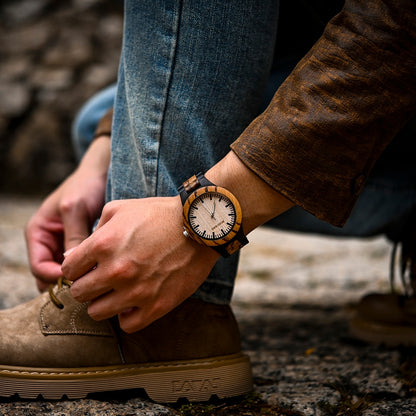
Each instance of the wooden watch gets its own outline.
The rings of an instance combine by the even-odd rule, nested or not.
[[[242,211],[239,203],[236,197],[229,191],[210,182],[202,173],[198,173],[190,178],[181,185],[178,189],[183,206],[183,213],[184,235],[194,240],[203,245],[209,246],[221,254],[222,256],[227,257],[235,252],[248,243],[248,241],[243,231],[242,222]]]

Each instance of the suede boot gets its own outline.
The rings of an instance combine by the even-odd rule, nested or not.
[[[61,279],[56,287],[29,302],[8,310],[0,311],[0,396],[9,397],[17,394],[22,398],[32,398],[59,399],[65,396],[71,399],[86,397],[88,393],[130,389],[143,389],[152,400],[165,403],[175,402],[182,398],[192,401],[207,401],[213,396],[223,398],[245,394],[252,389],[251,368],[248,357],[241,353],[239,329],[229,306],[212,304],[194,299],[188,299],[171,312],[144,329],[132,334],[126,334],[120,329],[117,319],[96,322],[87,315],[87,304],[75,301],[70,293],[68,280]]]
[[[375,293],[367,295],[360,300],[358,304],[354,315],[350,322],[350,332],[352,336],[363,341],[371,343],[381,344],[392,347],[401,345],[406,346],[416,346],[416,296],[409,297],[404,295],[392,294],[379,294]]]
[[[350,321],[350,332],[353,337],[367,342],[381,344],[388,346],[416,346],[416,216],[414,213],[408,225],[400,236],[400,240],[395,243],[392,254],[390,270],[391,292],[386,294],[374,293],[365,296],[358,302],[354,316]],[[395,275],[396,257],[398,257],[402,290],[398,294],[395,285]],[[396,256],[397,246],[401,247],[400,256]]]

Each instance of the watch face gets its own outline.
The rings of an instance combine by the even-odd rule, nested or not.
[[[240,205],[238,201],[234,195],[226,189],[215,185],[210,185],[198,189],[191,193],[184,203],[183,216],[186,235],[194,239],[202,244],[214,247],[229,244],[236,236],[241,227],[242,221],[242,213]]]
[[[220,192],[214,191],[204,192],[196,196],[190,204],[188,214],[188,223],[193,232],[199,237],[205,240],[217,240],[222,239],[232,232],[235,227],[237,219],[237,212],[234,204],[228,196]]]

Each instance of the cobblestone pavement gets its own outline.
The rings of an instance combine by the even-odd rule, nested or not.
[[[255,391],[263,402],[270,405],[271,413],[261,414],[325,415],[416,415],[414,350],[409,349],[391,349],[363,344],[350,338],[348,332],[348,319],[351,314],[354,302],[363,294],[372,290],[388,290],[388,266],[390,249],[388,243],[382,238],[359,241],[299,235],[274,231],[263,228],[249,235],[251,243],[243,250],[233,304],[243,337],[243,349],[251,356],[255,383]],[[0,308],[7,308],[35,297],[38,292],[28,269],[22,227],[39,204],[36,200],[3,197],[0,200]],[[95,397],[82,400],[42,401],[0,400],[0,415],[16,416],[25,415],[166,415],[187,414],[183,408],[157,405],[137,395],[124,397],[118,396]],[[192,414],[217,414],[215,410],[199,410],[194,409]],[[260,409],[244,410],[241,414],[250,415],[260,414]]]

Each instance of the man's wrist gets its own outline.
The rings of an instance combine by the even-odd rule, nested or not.
[[[239,201],[243,212],[243,223],[245,232],[248,233],[254,229],[291,208],[294,204],[272,188],[242,162],[235,153],[231,151],[219,162],[208,171],[205,176],[211,181],[218,185],[230,190],[236,197]]]
[[[91,143],[85,154],[82,159],[78,168],[84,170],[84,169],[89,170],[103,174],[107,174],[110,161],[111,151],[111,145],[110,140],[104,135],[99,137]]]

